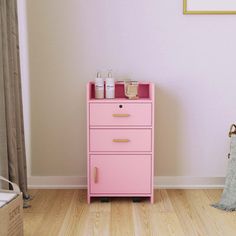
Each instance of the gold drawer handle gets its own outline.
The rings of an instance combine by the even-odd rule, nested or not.
[[[94,177],[93,175],[94,179],[94,183],[97,183],[98,181],[98,168],[96,167],[94,167]]]
[[[111,141],[118,143],[126,143],[130,141],[129,139],[114,139]]]
[[[129,114],[112,114],[113,117],[129,117],[131,115]]]

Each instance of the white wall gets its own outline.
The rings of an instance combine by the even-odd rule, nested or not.
[[[236,115],[235,105],[236,101],[235,57],[236,53],[236,31],[235,27],[236,15],[182,15],[182,0],[169,1],[153,0],[49,0],[33,1],[27,0],[29,57],[30,92],[31,110],[31,137],[32,175],[39,176],[86,176],[86,125],[85,86],[87,81],[94,79],[97,69],[108,69],[112,68],[117,78],[129,77],[133,79],[152,81],[156,83],[156,142],[155,175],[162,176],[168,176],[217,177],[225,175],[227,160],[226,155],[229,148],[229,141],[227,134],[230,124],[235,121]]]

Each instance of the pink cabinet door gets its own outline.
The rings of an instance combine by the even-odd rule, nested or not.
[[[151,150],[151,133],[151,129],[90,129],[90,142],[89,140],[90,151],[94,152],[97,151],[102,152],[100,151],[107,152],[111,151],[118,152],[122,152],[126,151],[127,152],[133,151],[140,152],[138,151],[145,152],[143,151],[150,152]]]
[[[151,103],[115,103],[91,103],[89,108],[90,112],[90,126],[146,126],[151,126],[152,118],[152,112]]]
[[[151,192],[151,155],[90,155],[90,193],[93,194],[148,194]]]

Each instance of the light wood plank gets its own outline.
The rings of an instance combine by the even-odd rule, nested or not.
[[[169,189],[168,194],[170,197],[172,204],[179,219],[185,234],[188,235],[195,236],[204,235],[208,235],[206,231],[203,223],[198,213],[195,209],[192,204],[188,199],[186,195],[186,191],[184,190],[170,190]]]
[[[99,235],[109,236],[110,234],[110,220],[111,214],[110,216],[111,208],[111,204],[110,202],[106,203],[102,203],[97,200],[98,201],[93,201],[93,203],[89,205],[85,204],[83,211],[81,215],[80,220],[77,225],[78,225],[77,230],[75,235],[92,236],[101,236]]]
[[[184,235],[188,236],[197,235],[215,236],[219,235],[228,236],[236,236],[236,212],[227,212],[216,209],[209,205],[220,200],[222,190],[155,190],[155,203],[151,205],[148,199],[139,203],[133,203],[131,198],[116,198],[107,203],[102,203],[98,200],[93,200],[89,206],[86,201],[86,190],[31,190],[30,192],[34,198],[31,202],[32,207],[28,209],[24,209],[24,228],[26,236],[48,235],[73,236],[91,236],[89,235],[115,236],[124,235],[147,236],[151,235],[156,236],[180,236]]]
[[[85,208],[81,217],[80,222],[78,222],[78,232],[77,230],[78,235],[89,236],[93,236],[91,235],[98,236],[102,235],[106,236],[109,236],[110,234],[110,213],[106,212],[90,212],[88,207],[85,207]]]
[[[135,235],[134,232],[134,225],[132,213],[132,203],[129,199],[124,198],[126,199],[121,198],[123,199],[114,199],[116,200],[112,201],[111,210],[111,235],[114,236],[119,236],[121,235],[126,236],[130,236]]]
[[[151,206],[149,202],[142,202],[138,203],[133,203],[133,218],[135,231],[135,235],[139,236],[148,235],[153,235],[152,232],[151,225],[150,212],[150,208]]]
[[[153,235],[157,236],[161,236],[163,235],[167,236],[172,235],[180,236],[184,235],[184,233],[179,220],[175,212],[167,192],[167,190],[162,189],[160,190],[156,190],[155,193],[155,203],[152,205],[150,209],[151,213],[151,224]]]
[[[193,210],[196,214],[194,221],[197,226],[206,232],[206,235],[213,235],[218,236],[223,235],[223,232],[220,227],[221,224],[216,224],[216,223],[215,219],[211,213],[215,210],[211,207],[207,197],[203,191],[201,190],[189,190],[185,192],[188,202],[191,203],[191,206]]]
[[[220,228],[221,235],[228,236],[232,236],[236,235],[236,212],[228,212],[213,208],[214,207],[209,207],[209,211],[210,217],[214,219],[215,225],[216,223],[217,228]],[[204,190],[205,196],[206,197],[203,201],[206,203],[208,203],[208,205],[219,201],[222,193],[222,190]]]
[[[157,236],[183,236],[185,235],[183,231],[182,227],[176,214],[175,213],[167,212],[153,212],[151,215],[152,234],[152,235]]]
[[[49,190],[47,191],[39,191],[38,193],[44,194],[40,196],[37,193],[34,200],[35,202],[32,201],[32,211],[35,206],[35,213],[32,214],[40,214],[44,213],[44,216],[41,221],[36,227],[34,231],[38,235],[44,236],[49,235],[56,236],[59,232],[65,216],[68,208],[73,197],[73,194],[75,190],[54,190],[50,192]],[[47,208],[45,209],[38,209],[40,208],[37,206],[42,206]],[[45,203],[44,199],[46,199]],[[38,202],[38,205],[36,205]],[[43,202],[44,204],[41,203]]]
[[[36,213],[45,213],[49,212],[52,207],[52,204],[57,195],[57,191],[55,190],[41,189],[43,190],[30,190],[29,193],[32,196],[33,200],[28,203],[32,206],[29,208],[24,209],[24,212],[31,213],[29,212]]]
[[[24,212],[24,236],[38,235],[36,231],[39,226],[40,228],[40,226],[43,221],[45,215],[43,213],[39,213],[35,214]]]
[[[173,214],[174,210],[172,204],[168,195],[167,190],[163,189],[159,189],[161,190],[155,190],[155,192],[154,203],[151,209],[155,211],[162,212],[172,212]]]
[[[74,192],[71,202],[66,214],[60,230],[58,235],[60,236],[69,235],[76,235],[78,231],[78,222],[80,222],[80,218],[84,209],[86,205],[86,196],[85,191],[81,190],[78,190]]]

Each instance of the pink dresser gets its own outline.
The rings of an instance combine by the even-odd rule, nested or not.
[[[139,99],[135,100],[130,100],[124,97],[124,84],[115,84],[115,99],[94,99],[94,83],[90,81],[87,85],[87,149],[88,157],[87,161],[88,185],[88,204],[93,197],[120,197],[124,196],[137,197],[149,197],[152,203],[154,199],[153,193],[154,159],[154,84],[146,82],[139,83]]]

